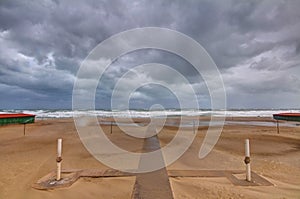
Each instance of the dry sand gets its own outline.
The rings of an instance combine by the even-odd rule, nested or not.
[[[275,186],[238,186],[234,185],[224,177],[169,177],[174,198],[300,198],[300,127],[280,127],[280,134],[277,134],[275,125],[270,127],[243,125],[225,125],[220,138],[213,151],[203,159],[198,159],[198,153],[206,132],[206,127],[199,128],[198,134],[192,145],[180,159],[168,166],[166,170],[242,170],[246,168],[243,162],[244,156],[244,139],[249,137],[251,146],[251,166],[254,172],[270,181]],[[56,165],[56,138],[63,137],[63,168],[84,169],[93,168],[106,169],[107,167],[94,159],[82,145],[78,136],[72,119],[61,119],[57,120],[50,119],[46,120],[39,120],[35,123],[26,125],[26,136],[23,135],[23,125],[16,125],[0,126],[0,199],[28,198],[33,199],[41,198],[45,199],[52,198],[60,199],[64,198],[131,198],[132,191],[137,177],[88,178],[81,178],[70,187],[46,191],[35,190],[30,186],[39,179],[55,169]],[[140,139],[130,137],[121,132],[118,127],[113,126],[113,134],[110,134],[110,126],[104,126],[107,136],[116,144],[125,149],[136,152],[140,151],[143,143]],[[176,133],[176,127],[165,127],[158,136],[162,147],[170,141]],[[229,118],[229,120],[242,120],[269,121],[269,118]],[[245,176],[237,176],[241,179]]]

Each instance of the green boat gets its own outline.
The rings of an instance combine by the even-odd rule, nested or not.
[[[279,113],[277,114],[273,114],[273,118],[277,120],[293,121],[300,122],[300,113]]]
[[[29,114],[0,114],[0,125],[15,124],[23,124],[34,123],[35,119],[35,115]]]

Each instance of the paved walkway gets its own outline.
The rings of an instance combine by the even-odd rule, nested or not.
[[[166,168],[162,168],[162,169],[156,171],[145,173],[137,174],[136,179],[135,185],[132,194],[132,198],[135,199],[154,199],[152,198],[159,199],[159,198],[166,199],[173,199],[173,195],[169,180],[168,174]],[[144,139],[143,152],[148,152],[160,149],[160,146],[159,141],[157,136],[152,137]],[[148,161],[141,158],[140,163],[140,167],[144,167],[144,164],[149,164],[149,159]],[[164,162],[163,156],[161,153],[157,160],[154,161],[160,161]]]

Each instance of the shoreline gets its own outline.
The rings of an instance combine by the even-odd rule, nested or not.
[[[213,117],[217,121],[214,123],[208,123],[211,119],[210,117],[202,116],[187,116],[177,117],[171,116],[173,117],[167,117],[166,120],[165,126],[178,127],[180,123],[180,118],[184,119],[183,120],[182,127],[193,127],[193,121],[199,120],[198,127],[206,127],[210,125],[212,126],[227,125],[233,125],[256,126],[265,126],[276,127],[278,121],[280,127],[300,127],[300,122],[276,120],[271,117],[238,117],[240,116],[232,117],[227,117],[224,119],[223,117]],[[128,118],[120,117],[122,118],[114,117],[97,117],[98,121],[100,125],[114,125],[112,126],[121,125],[130,125],[133,120],[133,124],[146,125],[151,121],[151,118],[137,118],[139,117]],[[42,118],[44,119],[37,118],[36,121],[45,121],[49,120],[53,121],[60,120],[65,120],[69,121],[70,120],[74,121],[76,118]],[[224,120],[224,123],[218,123],[218,118],[222,121]],[[154,117],[153,119],[162,119]]]

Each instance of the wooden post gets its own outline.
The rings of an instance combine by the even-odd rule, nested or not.
[[[111,126],[110,130],[111,135],[112,133],[112,121],[111,123],[111,124],[110,128]]]
[[[195,130],[195,121],[193,119],[193,129],[194,135],[196,133]]]
[[[57,141],[57,156],[56,160],[57,164],[57,174],[56,179],[58,182],[61,178],[61,168],[62,156],[61,158],[62,154],[62,140],[60,137]]]
[[[278,120],[276,120],[277,122],[277,134],[279,134],[279,124]]]
[[[246,181],[250,182],[251,180],[251,175],[250,160],[250,148],[249,139],[246,139],[245,142],[245,157],[244,161],[246,165]]]
[[[26,127],[26,123],[23,123],[24,127],[23,125],[23,129],[24,137],[25,135],[26,131],[25,133]]]

